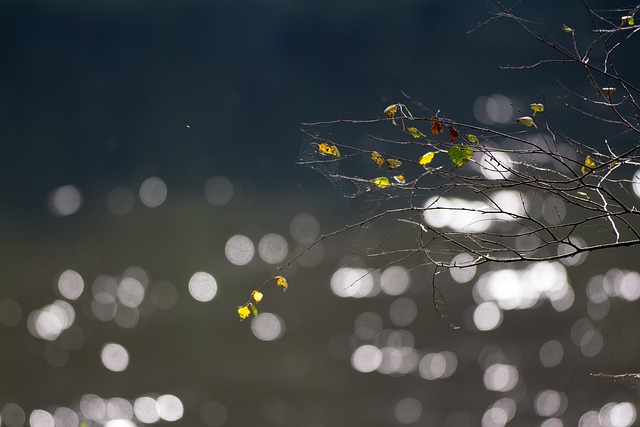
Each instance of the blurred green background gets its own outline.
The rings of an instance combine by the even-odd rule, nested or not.
[[[0,181],[0,339],[0,423],[7,426],[144,425],[358,426],[417,425],[425,426],[572,425],[634,425],[637,409],[637,391],[588,377],[590,372],[632,372],[637,370],[639,316],[632,291],[639,285],[635,249],[591,254],[587,263],[565,267],[576,299],[563,311],[540,299],[529,309],[501,311],[501,324],[482,332],[474,322],[473,281],[459,284],[448,275],[441,284],[453,319],[464,328],[451,331],[433,310],[429,283],[418,271],[390,270],[386,280],[379,276],[367,298],[343,298],[330,283],[359,235],[350,233],[325,241],[285,272],[291,286],[287,293],[267,287],[259,318],[238,323],[236,307],[283,262],[317,237],[362,217],[371,205],[347,198],[318,172],[295,164],[304,141],[298,126],[305,121],[379,117],[386,106],[402,100],[401,91],[461,121],[482,122],[473,105],[496,94],[527,102],[557,93],[556,79],[587,87],[572,67],[526,71],[502,71],[499,66],[534,62],[549,53],[512,25],[501,21],[467,32],[499,12],[491,1],[326,1],[318,4],[282,0],[233,2],[184,0],[164,2],[1,1],[0,6]],[[560,21],[588,33],[592,25],[580,2],[544,1],[527,2],[518,9],[535,30],[561,38]],[[589,4],[616,21],[627,3],[601,0]],[[637,69],[636,57],[620,57],[620,70]],[[577,126],[577,135],[597,136],[600,131]],[[622,283],[631,283],[630,295],[610,290]],[[492,122],[509,129],[511,117]]]

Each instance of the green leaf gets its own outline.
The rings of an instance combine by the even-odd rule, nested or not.
[[[474,152],[471,147],[463,144],[458,144],[451,147],[448,152],[449,156],[453,163],[460,167],[467,163],[469,159],[473,157]]]
[[[426,135],[424,134],[416,128],[414,127],[410,127],[406,129],[408,130],[407,131],[411,133],[411,135],[415,138],[425,137]]]
[[[479,142],[478,138],[474,135],[473,134],[469,134],[468,133],[467,138],[470,143],[477,143]]]
[[[373,180],[373,182],[377,187],[381,188],[385,188],[389,186],[390,184],[389,179],[386,177],[378,177]]]

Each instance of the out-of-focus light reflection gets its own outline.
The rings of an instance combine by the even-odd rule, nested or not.
[[[557,418],[550,418],[541,423],[539,427],[563,427],[564,425],[561,419]],[[579,425],[582,426],[582,424]]]
[[[313,243],[320,235],[320,227],[318,219],[314,215],[307,213],[299,213],[291,221],[289,225],[289,232],[294,241],[300,244],[305,244],[305,245]]]
[[[485,178],[493,180],[506,179],[510,178],[512,174],[510,171],[513,165],[511,159],[508,154],[501,152],[496,151],[489,153],[483,153],[478,163],[482,174]]]
[[[48,412],[40,409],[37,409],[32,411],[29,418],[29,422],[31,427],[54,427],[54,419],[52,415]]]
[[[128,277],[124,277],[119,284],[117,291],[117,295],[120,303],[127,307],[138,307],[144,299],[145,295],[145,288],[138,280]]]
[[[217,176],[208,180],[205,185],[204,194],[205,198],[211,205],[218,206],[222,206],[227,204],[233,199],[234,189],[232,182],[226,176]]]
[[[13,327],[18,325],[22,317],[22,308],[18,302],[10,298],[5,298],[0,301],[0,323],[1,323],[8,327]]]
[[[96,395],[92,394],[86,394],[81,397],[80,403],[80,410],[83,416],[90,420],[96,421],[101,420],[105,417],[106,411],[106,404],[103,399]]]
[[[401,400],[395,405],[394,412],[394,417],[396,421],[402,424],[410,424],[414,423],[418,421],[422,414],[422,403],[416,399],[411,397],[408,397]]]
[[[156,402],[157,408],[157,412],[160,418],[166,421],[176,421],[182,418],[184,413],[184,408],[182,403],[179,398],[173,395],[163,395],[158,398]]]
[[[280,338],[284,334],[285,328],[284,321],[278,316],[271,313],[261,313],[252,319],[251,325],[251,329],[255,337],[263,341],[272,341]]]
[[[474,287],[474,297],[478,302],[493,301],[503,310],[524,309],[533,307],[540,299],[545,298],[549,299],[556,310],[560,311],[568,309],[574,301],[574,293],[568,282],[565,266],[558,262],[536,262],[523,270],[503,269],[487,272],[480,277]]]
[[[343,267],[337,270],[332,276],[330,282],[332,292],[339,297],[347,297],[360,298],[374,296],[380,292],[379,283],[377,287],[373,273],[366,269],[358,268]]]
[[[300,266],[308,268],[312,268],[316,267],[320,265],[324,259],[325,255],[325,251],[324,246],[320,243],[316,243],[313,247],[309,249],[308,245],[302,244],[296,245],[295,249],[295,253],[302,253],[302,255],[298,258],[297,262]]]
[[[356,370],[360,372],[366,373],[375,371],[380,366],[383,357],[380,349],[372,345],[363,345],[355,349],[355,350],[352,354],[351,361],[352,367]]]
[[[545,220],[551,225],[556,225],[561,223],[564,219],[566,215],[566,205],[563,199],[557,196],[552,195],[545,199],[542,205],[542,215]]]
[[[139,191],[139,196],[142,203],[149,208],[154,208],[162,205],[165,201],[168,193],[166,185],[162,179],[158,177],[150,177],[141,184]]]
[[[75,311],[71,305],[65,301],[58,300],[40,310],[33,311],[27,318],[27,327],[31,334],[36,337],[51,341],[55,340],[61,333],[72,325],[75,319]]]
[[[502,309],[492,302],[484,302],[476,307],[473,314],[473,321],[478,330],[485,331],[496,329],[501,324],[503,317]]]
[[[428,380],[432,380],[446,378],[450,377],[457,370],[457,358],[454,353],[448,351],[444,351],[439,353],[429,353],[422,357],[418,366],[419,372],[421,377]]]
[[[623,402],[621,403],[611,403],[603,407],[600,412],[601,419],[606,419],[608,418],[612,426],[617,427],[625,427],[633,425],[636,419],[637,415],[636,407],[631,402]]]
[[[381,330],[383,326],[383,322],[381,316],[374,312],[364,312],[359,315],[356,319],[354,325],[354,334],[361,339],[370,340],[374,339]]]
[[[67,216],[75,213],[82,207],[82,196],[79,190],[74,185],[66,185],[52,190],[49,196],[49,208],[52,214],[56,216]]]
[[[26,415],[22,408],[16,404],[12,403],[5,403],[2,408],[1,415],[2,423],[10,427],[23,427],[26,417]]]
[[[123,216],[129,213],[133,209],[135,202],[135,197],[132,190],[125,186],[117,186],[110,191],[107,197],[107,207],[112,213],[118,216]]]
[[[127,329],[132,329],[137,325],[140,318],[140,310],[136,307],[128,307],[119,303],[116,307],[115,315],[113,319],[116,324],[121,327]]]
[[[569,239],[572,245],[562,243],[558,245],[557,252],[559,256],[568,255],[574,253],[576,253],[576,249],[574,247],[582,248],[586,246],[586,242],[582,238],[575,236],[571,236]],[[559,260],[565,265],[570,266],[578,266],[586,260],[587,256],[587,252],[582,252]]]
[[[60,276],[58,280],[58,289],[63,297],[70,300],[75,300],[80,297],[84,289],[84,280],[80,274],[73,270],[65,270]]]
[[[482,427],[504,427],[507,423],[509,421],[507,412],[504,408],[492,406],[484,413],[481,422]]]
[[[511,121],[514,116],[513,100],[502,94],[494,94],[490,96],[482,96],[475,98],[473,106],[473,113],[477,120],[484,124],[506,123]]]
[[[538,394],[534,400],[534,407],[537,414],[543,417],[557,417],[562,415],[566,411],[568,402],[565,394],[554,390],[544,390]]]
[[[283,261],[288,256],[288,245],[283,236],[275,233],[271,233],[264,236],[258,243],[258,253],[262,260],[270,264],[277,264]]]
[[[104,425],[104,427],[136,427],[135,423],[127,419],[114,419],[107,421]]]
[[[211,301],[215,296],[218,288],[216,279],[211,274],[204,272],[198,272],[193,274],[188,285],[191,296],[198,301],[203,302]]]
[[[69,408],[63,407],[57,407],[54,413],[54,422],[56,427],[78,427],[79,423],[80,423],[79,418],[75,411]]]
[[[108,293],[104,292],[98,292],[94,297],[91,303],[91,310],[93,315],[98,319],[102,321],[111,321],[114,317],[117,309],[116,298],[112,295]]]
[[[212,427],[220,427],[227,423],[228,417],[228,412],[225,405],[223,403],[216,401],[209,401],[204,403],[203,403],[200,409],[200,414],[203,421],[207,426]]]
[[[128,420],[132,419],[133,415],[133,407],[129,401],[125,399],[116,397],[108,400],[106,409],[108,417],[115,420]]]
[[[411,284],[411,276],[405,267],[399,265],[395,265],[384,269],[380,277],[380,285],[384,293],[391,296],[399,295],[407,291]]]
[[[147,424],[151,424],[159,421],[160,417],[158,414],[157,409],[156,400],[151,397],[147,396],[143,396],[135,400],[133,407],[136,418],[142,422]]]
[[[425,210],[423,215],[426,223],[433,228],[441,228],[448,227],[456,231],[472,233],[477,233],[485,231],[492,225],[492,218],[482,211],[488,208],[484,203],[456,198],[433,197],[428,199],[424,206]]]
[[[228,260],[233,264],[241,266],[248,264],[253,259],[255,251],[253,243],[247,236],[241,235],[234,235],[226,242],[225,249],[225,254]]]
[[[543,366],[548,368],[556,366],[562,361],[564,354],[564,350],[562,345],[560,341],[556,340],[551,340],[546,342],[542,345],[540,349],[539,354],[540,361]]]
[[[101,354],[101,360],[104,366],[111,371],[116,372],[121,372],[125,370],[129,363],[129,355],[126,349],[122,345],[114,343],[107,343],[102,347]]]
[[[416,303],[413,299],[403,297],[395,300],[391,305],[389,311],[389,316],[392,323],[397,326],[406,326],[412,323],[416,318],[418,311]]]
[[[503,392],[510,391],[517,385],[519,376],[517,368],[513,365],[499,364],[495,364],[488,367],[485,371],[483,379],[485,387],[487,390]]]
[[[632,189],[636,196],[640,198],[640,169],[634,173],[634,174],[631,180],[632,184]]]
[[[578,346],[585,357],[593,357],[600,353],[603,347],[603,338],[601,333],[593,327],[592,323],[587,319],[580,319],[574,323],[571,329],[571,338],[574,344]]]
[[[458,283],[466,283],[472,280],[475,276],[477,269],[477,267],[469,264],[472,264],[474,260],[473,256],[467,253],[462,253],[457,255],[452,259],[451,264],[456,266],[449,269],[449,272],[452,278]]]
[[[176,289],[174,285],[167,281],[158,281],[151,287],[150,294],[151,299],[156,306],[164,310],[168,310],[174,307],[177,301],[178,294]]]

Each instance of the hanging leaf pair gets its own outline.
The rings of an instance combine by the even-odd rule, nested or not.
[[[372,151],[371,154],[371,158],[377,165],[379,167],[386,163],[388,169],[394,169],[399,167],[403,164],[400,160],[394,159],[389,159],[385,160],[377,151]]]
[[[587,173],[597,166],[596,165],[594,161],[592,160],[590,156],[586,156],[583,166],[581,167],[581,171],[583,175]]]
[[[393,104],[385,108],[384,113],[387,117],[392,119],[392,124],[397,125],[395,120],[395,116],[398,112],[402,115],[401,119],[403,126],[404,130],[404,122],[403,118],[408,118],[413,117],[406,105],[399,103]]]
[[[237,313],[241,321],[245,319],[251,315],[257,316],[259,312],[257,308],[257,304],[261,302],[264,296],[264,294],[258,290],[252,291],[250,299],[245,305],[238,307]],[[282,276],[275,276],[274,279],[276,281],[276,285],[280,287],[285,291],[288,289],[288,283],[286,279]]]

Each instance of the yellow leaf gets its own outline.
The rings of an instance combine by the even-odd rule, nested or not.
[[[545,111],[544,110],[544,105],[540,103],[534,103],[530,104],[530,107],[533,111],[533,115],[534,117],[536,113]]]
[[[371,154],[371,159],[380,167],[385,163],[384,159],[377,151],[373,151]]]
[[[425,166],[429,164],[433,159],[435,155],[435,152],[429,152],[423,155],[418,159],[418,163],[424,167]]]
[[[626,26],[624,25],[633,26],[634,24],[634,16],[630,15],[631,16],[623,16],[622,19],[621,26]]]
[[[318,150],[321,154],[326,155],[330,155],[336,157],[340,157],[340,153],[338,149],[335,145],[330,146],[329,144],[325,143],[322,143],[318,144]]]
[[[572,34],[574,33],[574,29],[571,28],[564,24],[561,24],[561,27],[562,31],[568,34]]]
[[[398,104],[393,104],[384,109],[384,113],[387,117],[391,118],[392,116],[393,118],[396,113],[398,108]]]
[[[606,95],[611,96],[612,94],[612,93],[616,91],[616,88],[614,87],[603,87],[602,90]]]
[[[582,166],[581,171],[584,175],[585,174],[590,170],[588,169],[593,169],[596,165],[594,161],[589,157],[591,156],[586,156],[584,163],[584,166]]]
[[[470,143],[477,143],[479,142],[478,138],[474,135],[473,134],[469,134],[468,133],[467,138]]]
[[[263,298],[263,293],[259,292],[261,291],[254,290],[252,293],[252,296],[256,303],[259,303]]]
[[[400,160],[394,159],[387,159],[386,162],[388,168],[390,169],[394,169],[399,167],[403,164],[402,163]]]
[[[373,183],[380,188],[384,188],[383,189],[389,186],[390,184],[389,179],[386,177],[378,177],[373,180]]]
[[[524,116],[517,119],[515,121],[525,126],[529,127],[533,126],[533,127],[537,128],[537,126],[533,119],[529,116]]]
[[[251,312],[247,305],[244,306],[240,307],[239,307],[237,311],[238,314],[240,318],[240,320],[244,320],[245,319],[249,316]]]
[[[577,194],[582,197],[588,200],[590,200],[590,199],[587,193],[585,192],[578,191]]]
[[[407,131],[411,133],[411,135],[415,138],[425,137],[426,135],[424,134],[414,127],[411,127],[407,128]]]
[[[276,284],[284,289],[282,290],[285,291],[288,289],[288,283],[286,279],[282,276],[275,276],[274,279],[276,280]]]
[[[403,174],[395,176],[392,177],[397,181],[397,182],[401,184],[405,184],[405,178]]]

